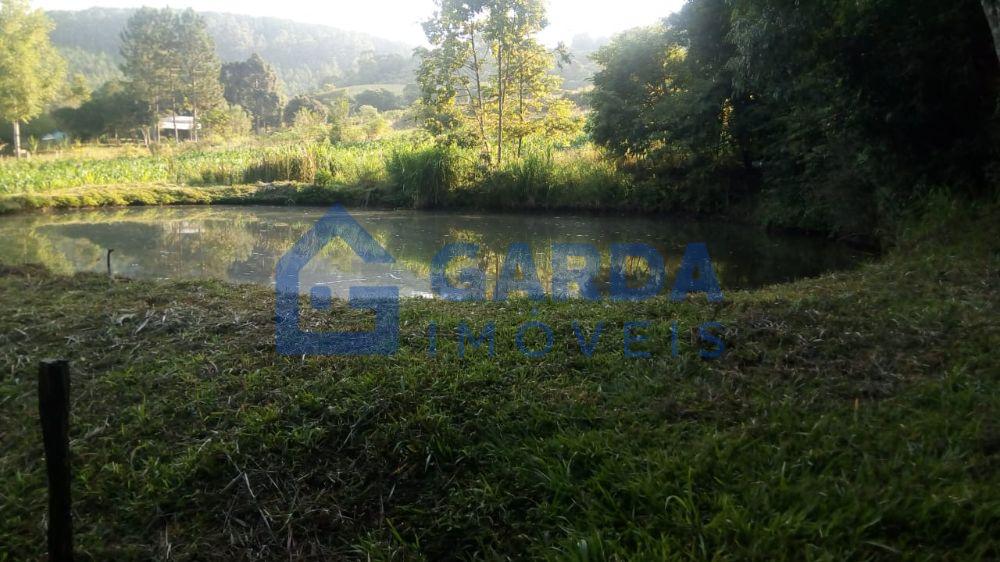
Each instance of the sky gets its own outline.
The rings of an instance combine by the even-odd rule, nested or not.
[[[346,30],[358,31],[414,45],[423,44],[424,38],[420,24],[434,12],[435,0],[141,0],[33,0],[32,5],[48,10],[79,10],[95,6],[108,7],[170,6],[176,8],[190,7],[199,10],[284,18],[307,23],[323,24]],[[651,24],[679,9],[685,0],[547,0],[550,26],[541,36],[543,42],[552,45],[560,41],[570,42],[577,34],[588,34],[593,37],[606,37],[633,27]]]

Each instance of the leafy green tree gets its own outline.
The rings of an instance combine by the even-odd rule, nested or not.
[[[728,63],[735,51],[728,41],[730,12],[725,0],[697,0],[686,5],[682,11],[660,25],[629,31],[596,52],[595,59],[602,68],[594,77],[595,89],[590,98],[595,111],[590,125],[594,138],[621,156],[637,156],[669,162],[673,165],[693,164],[692,160],[714,165],[738,152],[735,135],[735,109],[744,107],[743,99],[736,93]]]
[[[197,123],[199,111],[218,107],[223,101],[219,80],[220,64],[215,54],[215,46],[208,34],[204,20],[191,9],[179,12],[167,8],[158,10],[143,7],[130,18],[122,35],[121,55],[124,60],[122,69],[136,97],[146,102],[154,119],[158,119],[162,109],[169,109],[171,115],[176,116],[180,111],[191,110],[194,121],[191,138],[197,139]],[[179,132],[175,129],[175,140]],[[158,129],[155,136],[159,139]]]
[[[227,141],[244,137],[250,134],[253,128],[252,119],[248,113],[239,106],[226,105],[225,107],[216,107],[206,112],[204,116],[203,121],[209,133],[215,137]]]
[[[521,41],[519,48],[510,51],[510,64],[512,115],[510,123],[510,138],[517,140],[517,158],[522,156],[524,139],[538,134],[545,130],[546,125],[555,122],[549,116],[556,104],[555,93],[560,88],[561,78],[550,72],[555,66],[555,54],[559,54],[560,62],[568,62],[569,55],[562,44],[553,53],[532,39]]]
[[[585,116],[573,102],[566,99],[557,99],[552,102],[548,108],[544,119],[541,123],[540,132],[547,141],[559,144],[567,144],[580,136],[584,130]]]
[[[332,128],[328,122],[325,115],[314,112],[307,108],[302,108],[295,116],[294,120],[287,129],[281,133],[301,143],[311,143],[320,141],[330,136]]]
[[[667,60],[677,56],[677,45],[671,45],[665,26],[657,26],[631,30],[616,37],[613,42],[598,51],[593,57],[601,68],[594,77],[595,88],[590,97],[593,112],[589,127],[594,140],[621,156],[643,156],[656,141],[657,131],[647,114],[648,107],[668,93],[669,80],[666,72]]]
[[[81,74],[75,74],[65,88],[65,92],[62,97],[61,104],[72,107],[78,107],[90,99],[92,92],[88,84],[86,77]]]
[[[997,107],[1000,78],[993,42],[979,1],[959,0],[941,4],[900,0],[858,3],[847,0],[806,4],[783,0],[735,0],[733,7],[731,39],[736,53],[730,63],[737,88],[753,98],[756,117],[751,133],[764,178],[758,199],[761,219],[769,223],[832,231],[844,236],[873,233],[934,186],[945,185],[956,191],[979,192],[992,181],[985,173],[997,153]]]
[[[215,54],[215,46],[208,34],[204,20],[192,10],[177,12],[168,8],[160,10],[143,8],[130,17],[121,38],[122,70],[136,98],[146,102],[154,119],[159,119],[161,109],[169,109],[172,116],[181,111],[190,110],[194,121],[191,136],[195,141],[198,137],[198,111],[219,106],[222,102],[222,89],[219,83],[219,61]],[[159,140],[159,127],[156,125],[156,140]],[[174,139],[179,132],[174,128]]]
[[[377,108],[365,104],[358,109],[358,117],[359,125],[364,133],[366,140],[371,141],[376,139],[386,133],[389,128],[389,123],[385,118],[381,116]]]
[[[350,102],[347,96],[339,92],[332,95],[330,98],[325,100],[328,111],[326,120],[330,125],[330,130],[329,137],[331,141],[338,142],[347,140],[349,136],[350,122]]]
[[[360,106],[368,105],[374,107],[380,111],[389,111],[397,109],[401,109],[406,105],[401,97],[388,90],[383,88],[375,90],[366,90],[354,96],[353,100],[355,105]]]
[[[106,135],[117,142],[121,135],[135,135],[145,141],[150,140],[143,135],[149,134],[147,125],[152,119],[148,104],[134,96],[134,91],[126,82],[115,80],[106,83],[92,94],[90,98],[78,108],[63,107],[55,111],[55,116],[61,128],[70,132],[77,137],[92,139]]]
[[[460,141],[470,141],[481,146],[485,159],[499,166],[503,161],[505,144],[512,139],[521,140],[528,132],[528,111],[542,111],[559,83],[548,74],[554,64],[552,56],[541,47],[535,36],[547,25],[543,1],[539,0],[439,0],[437,13],[423,26],[431,48],[418,50],[421,65],[418,74],[426,127],[433,133]]]
[[[222,66],[221,75],[225,98],[230,104],[239,105],[251,114],[258,134],[270,126],[277,126],[281,121],[283,104],[279,90],[278,78],[272,66],[266,62],[255,52],[247,61],[228,63]]]
[[[20,123],[38,116],[58,94],[63,84],[65,64],[51,44],[49,38],[52,25],[41,10],[31,10],[27,0],[2,0],[0,7],[0,118],[11,123],[15,156],[21,157]]]
[[[284,110],[284,123],[287,125],[293,125],[297,116],[301,111],[306,110],[325,121],[329,113],[329,109],[320,101],[315,98],[308,96],[297,96],[289,101]]]
[[[1000,68],[981,4],[975,0],[956,0],[945,5],[902,0],[803,2],[792,0],[692,0],[661,25],[622,34],[594,57],[602,69],[595,75],[590,129],[595,140],[629,163],[646,185],[658,188],[660,206],[707,211],[753,208],[758,220],[771,225],[831,232],[844,237],[873,235],[931,187],[945,185],[976,194],[989,188],[991,164],[998,152],[996,108],[1000,91]]]

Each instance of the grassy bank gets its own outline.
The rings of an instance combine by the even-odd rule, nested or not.
[[[298,196],[317,203],[342,202],[413,208],[461,207],[487,209],[631,209],[638,204],[627,176],[593,147],[558,149],[543,146],[531,146],[522,158],[511,160],[498,169],[485,166],[473,150],[437,146],[405,139],[351,145],[309,144],[251,147],[229,150],[181,150],[174,154],[92,159],[71,158],[1,163],[0,168],[0,210],[113,204],[198,203],[234,198],[233,185],[292,184],[310,188],[307,194],[291,194],[285,202],[299,202]],[[177,186],[189,189],[166,192],[162,186]]]
[[[6,268],[0,278],[0,560],[40,558],[44,542],[45,478],[36,412],[35,366],[43,357],[62,356],[74,361],[72,443],[79,550],[83,559],[330,558],[421,559],[526,556],[561,560],[686,559],[995,559],[1000,553],[996,530],[1000,527],[1000,383],[995,352],[1000,341],[996,312],[1000,303],[1000,227],[994,210],[972,214],[944,209],[905,239],[886,260],[860,270],[748,293],[728,293],[725,304],[651,302],[639,304],[544,303],[469,304],[412,301],[401,307],[401,353],[391,358],[284,358],[273,353],[273,297],[267,289],[208,282],[131,282],[88,275],[58,277],[34,267]],[[543,359],[528,359],[513,344],[519,324],[539,318],[555,330],[555,349]],[[496,358],[480,348],[459,359],[453,331],[463,320],[479,328],[492,320],[497,326]],[[632,320],[653,320],[651,359],[624,359],[621,326]],[[719,361],[700,360],[693,328],[710,319],[724,323],[727,352]],[[608,328],[592,358],[583,357],[573,334],[573,320],[590,330],[601,320]],[[359,327],[367,321],[339,306],[333,318],[308,317],[309,329]],[[426,330],[431,319],[439,324],[438,356],[428,358]],[[679,357],[669,354],[669,323],[680,325]]]
[[[239,204],[294,205],[328,205],[336,203],[353,206],[363,206],[385,204],[378,200],[372,200],[370,193],[360,188],[344,187],[332,188],[289,183],[279,184],[196,187],[159,184],[108,186],[97,186],[57,190],[41,193],[28,193],[0,196],[0,214],[34,210],[94,207],[165,205]]]

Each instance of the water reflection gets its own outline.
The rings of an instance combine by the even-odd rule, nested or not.
[[[531,244],[541,281],[548,290],[551,274],[551,245],[557,243],[591,243],[599,248],[606,271],[611,243],[643,242],[654,246],[665,256],[670,280],[689,242],[707,242],[723,290],[753,288],[849,267],[861,259],[861,254],[841,245],[817,238],[772,235],[753,228],[723,223],[657,218],[447,213],[403,211],[352,211],[353,216],[397,259],[393,266],[364,264],[342,241],[332,242],[301,274],[303,293],[318,283],[329,286],[335,296],[345,297],[351,285],[398,285],[402,296],[429,295],[429,266],[434,255],[448,242],[474,242],[483,249],[476,263],[455,263],[453,269],[472,264],[487,272],[487,286],[492,288],[508,246],[516,241]],[[160,279],[211,278],[240,283],[273,284],[276,261],[325,213],[323,208],[253,207],[219,207],[174,207],[68,211],[0,217],[0,261],[7,263],[42,263],[59,272],[104,271],[106,250],[112,247],[115,273],[134,278]]]

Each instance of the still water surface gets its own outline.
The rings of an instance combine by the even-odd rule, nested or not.
[[[396,259],[395,265],[365,265],[343,243],[334,242],[302,272],[302,289],[305,294],[316,284],[328,285],[335,296],[345,297],[351,285],[396,285],[402,297],[430,295],[429,271],[432,258],[447,242],[474,242],[483,248],[478,262],[469,264],[485,270],[491,287],[510,243],[530,243],[542,283],[548,289],[552,243],[591,243],[600,249],[604,268],[608,268],[608,249],[615,243],[646,243],[655,246],[667,260],[668,287],[688,242],[706,242],[723,290],[754,288],[852,267],[865,256],[846,246],[819,238],[771,234],[751,227],[720,222],[691,221],[660,217],[492,214],[356,210],[351,213]],[[300,207],[161,207],[64,211],[0,217],[0,261],[7,263],[41,263],[58,272],[105,271],[106,249],[113,249],[113,268],[117,275],[145,279],[209,278],[241,283],[272,285],[277,261],[325,212],[324,208]]]

